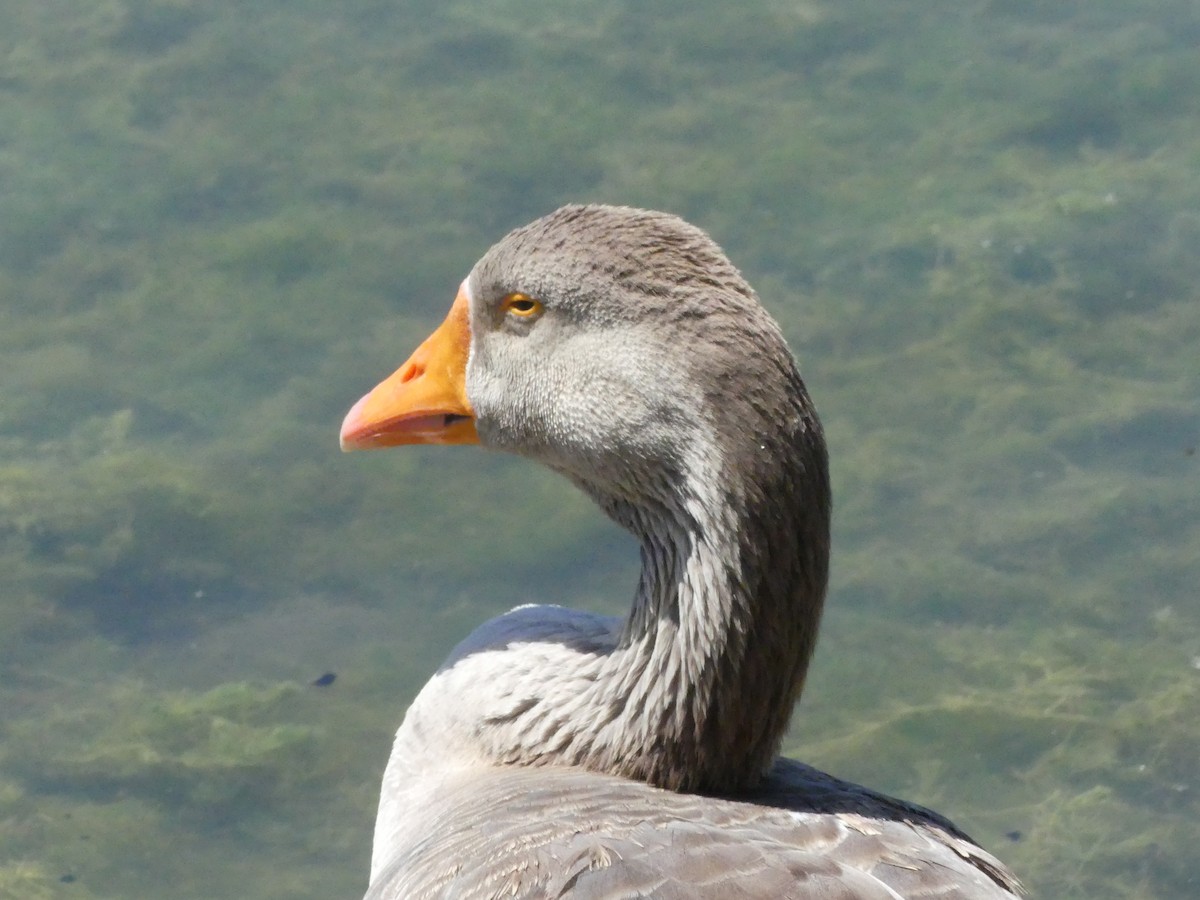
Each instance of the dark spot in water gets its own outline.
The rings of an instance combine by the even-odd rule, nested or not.
[[[1056,272],[1053,262],[1047,257],[1025,246],[1015,247],[1008,264],[1009,274],[1017,281],[1036,284],[1047,282],[1053,278]]]
[[[1021,840],[1023,836],[1022,832],[1019,830],[1013,830],[1005,833],[1005,835],[1011,842],[1017,842]]]
[[[519,48],[515,39],[509,34],[491,29],[458,27],[452,32],[432,39],[410,57],[409,77],[417,84],[451,84],[506,71],[518,62]]]
[[[887,270],[889,274],[909,283],[916,283],[930,271],[946,261],[945,252],[932,240],[898,244],[890,247],[881,254],[880,261]]]
[[[336,678],[336,673],[331,672],[327,672],[311,682],[312,686],[324,687],[332,684]]]
[[[97,632],[124,645],[185,642],[211,626],[241,616],[253,604],[243,587],[231,579],[212,576],[200,588],[192,577],[165,570],[157,561],[175,554],[174,561],[179,564],[192,561],[175,548],[188,545],[200,549],[216,538],[204,532],[209,526],[196,518],[169,510],[145,510],[134,517],[138,543],[118,564],[67,590],[60,599],[64,607],[91,613]],[[70,545],[65,539],[57,547],[47,535],[41,545],[64,553]]]
[[[161,53],[174,45],[187,39],[203,19],[194,10],[181,6],[167,5],[134,10],[127,15],[124,26],[112,41],[121,50],[151,54]]]
[[[1102,460],[1107,464],[1119,464],[1133,471],[1160,475],[1172,465],[1185,466],[1184,460],[1194,456],[1197,415],[1190,409],[1164,406],[1144,408],[1127,418],[1117,418],[1082,429],[1055,441],[1056,449],[1066,453],[1074,462],[1090,462]],[[1184,448],[1181,457],[1178,450]]]
[[[63,875],[59,879],[61,883],[68,884],[76,882],[76,875],[68,873]]]
[[[1100,148],[1110,148],[1117,144],[1121,137],[1121,124],[1117,105],[1108,97],[1096,97],[1086,101],[1073,97],[1064,101],[1047,115],[1019,132],[1016,136],[1027,142],[1052,152],[1072,152],[1087,144]]]

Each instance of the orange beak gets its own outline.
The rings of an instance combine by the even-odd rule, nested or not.
[[[343,420],[340,436],[341,447],[344,451],[414,444],[479,444],[471,406],[466,396],[466,369],[470,344],[469,306],[464,286],[459,292],[445,321],[424,341],[404,364],[354,405]]]

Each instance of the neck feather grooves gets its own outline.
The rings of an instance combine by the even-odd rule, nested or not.
[[[608,511],[641,539],[643,568],[638,593],[619,646],[608,661],[605,684],[609,728],[602,727],[583,764],[676,790],[733,791],[753,786],[775,759],[814,649],[827,579],[830,504],[825,450],[815,418],[804,416],[785,450],[763,455],[776,463],[765,466],[760,456],[753,479],[720,476],[690,479],[678,506],[649,510],[608,506]]]

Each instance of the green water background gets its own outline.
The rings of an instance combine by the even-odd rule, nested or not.
[[[837,505],[832,594],[818,657],[786,749],[820,767],[941,809],[1008,861],[1043,899],[1200,897],[1200,84],[1200,7],[1192,0],[829,0],[751,3],[505,0],[260,0],[2,0],[0,36],[0,898],[330,898],[362,894],[379,776],[401,711],[450,646],[482,619],[531,599],[619,612],[636,578],[633,547],[562,481],[529,465],[470,448],[340,456],[335,435],[343,411],[436,325],[476,256],[507,230],[566,201],[593,200],[668,208],[711,231],[781,320],[828,427]]]

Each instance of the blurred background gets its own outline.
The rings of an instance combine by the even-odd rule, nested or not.
[[[571,200],[662,207],[703,226],[723,245],[782,323],[828,428],[836,501],[833,582],[821,645],[786,750],[810,763],[941,810],[1014,866],[1039,898],[1176,898],[1200,894],[1200,62],[1200,9],[1193,0],[699,0],[642,4],[624,0],[342,0],[3,0],[0,42],[0,898],[354,898],[364,891],[379,778],[404,707],[451,646],[484,618],[535,599],[619,613],[637,578],[634,546],[563,481],[526,463],[467,447],[341,456],[336,441],[341,415],[439,322],[475,258],[509,229]]]

